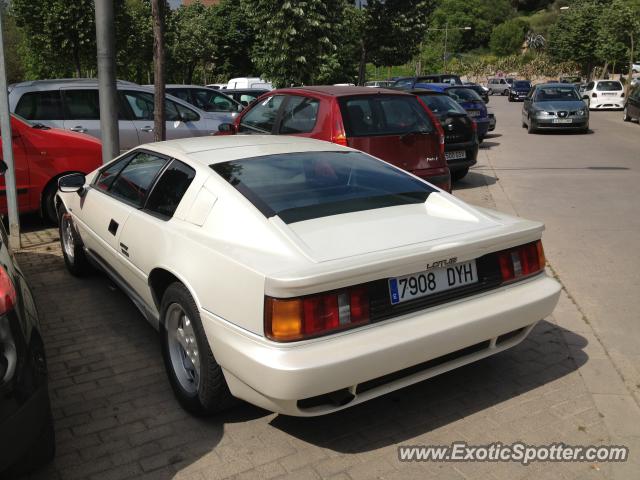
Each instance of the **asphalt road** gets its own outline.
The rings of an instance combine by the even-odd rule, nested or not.
[[[475,198],[463,188],[485,181],[496,200],[496,208],[545,222],[544,246],[550,265],[583,315],[583,319],[591,325],[637,400],[640,404],[640,216],[640,124],[623,122],[621,111],[591,111],[590,116],[590,134],[578,134],[559,132],[529,134],[521,125],[522,103],[509,103],[505,97],[491,97],[489,105],[496,115],[498,124],[495,133],[483,143],[478,163],[458,194],[473,202]]]

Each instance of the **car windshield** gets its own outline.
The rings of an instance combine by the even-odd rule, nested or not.
[[[542,87],[537,89],[534,101],[536,102],[557,101],[569,101],[580,100],[580,97],[574,87],[551,86],[549,87]]]
[[[401,135],[411,132],[432,133],[435,129],[427,113],[416,97],[408,95],[382,95],[376,94],[369,96],[361,95],[353,97],[340,98],[340,107],[348,137],[359,137]]]
[[[446,95],[418,94],[418,96],[429,108],[436,115],[440,116],[453,113],[466,115],[466,111],[456,102],[450,97]]]
[[[600,91],[619,91],[623,90],[622,84],[620,82],[616,81],[603,81],[598,83],[595,90]]]
[[[483,102],[482,98],[473,90],[469,88],[447,88],[447,94],[452,97],[455,101],[462,102]]]
[[[268,218],[278,215],[286,224],[328,216],[401,205],[423,203],[434,189],[424,182],[409,175],[398,169],[361,152],[349,151],[307,152],[270,155],[214,164],[210,167],[232,185]]]
[[[514,83],[514,87],[517,88],[530,88],[531,86],[530,82],[526,81],[517,81]]]

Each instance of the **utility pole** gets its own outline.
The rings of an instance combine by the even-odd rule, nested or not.
[[[444,42],[443,61],[443,72],[446,73],[446,52],[447,48],[448,30],[448,21],[447,19],[445,26],[445,35]]]
[[[152,0],[153,35],[154,35],[153,59],[154,63],[154,141],[161,141],[166,139],[165,110],[165,52],[164,41],[165,19],[165,0]]]
[[[629,67],[628,78],[626,84],[626,90],[625,94],[628,99],[629,92],[631,87],[631,83],[633,78],[633,74],[634,52],[634,41],[633,32],[631,31],[627,33],[630,37],[630,62]]]
[[[100,122],[102,145],[102,163],[107,163],[118,155],[120,151],[119,140],[118,107],[116,81],[114,19],[113,0],[95,0],[96,37],[99,92]]]
[[[2,147],[3,159],[7,166],[5,174],[5,183],[7,206],[9,221],[9,243],[11,248],[16,250],[21,247],[20,230],[18,211],[18,203],[13,152],[11,123],[9,109],[8,94],[5,63],[4,46],[2,26],[2,11],[0,8],[0,131],[2,135]]]

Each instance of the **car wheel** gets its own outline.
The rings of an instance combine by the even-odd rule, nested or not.
[[[196,303],[184,284],[177,282],[169,286],[162,298],[161,311],[161,343],[164,362],[171,385],[178,400],[186,410],[196,415],[210,415],[229,408],[233,402],[233,398],[229,390],[221,368],[216,361],[205,334]]]
[[[509,102],[513,102],[513,99],[510,94],[508,100]]]
[[[530,134],[532,134],[536,132],[536,129],[534,125],[534,121],[531,119],[529,119],[529,123],[527,126],[527,132]]]
[[[509,94],[508,90],[503,90],[502,93],[503,97],[505,95],[507,95]]]
[[[462,169],[453,171],[451,173],[451,177],[453,182],[459,181],[460,180],[468,174],[469,168],[470,167],[467,167]]]
[[[42,218],[46,221],[50,223],[56,225],[58,218],[55,206],[55,197],[57,190],[57,181],[53,181],[49,186],[47,186],[42,195],[42,201],[41,210]]]
[[[623,121],[627,122],[631,121],[631,117],[628,114],[627,106],[625,106],[623,110]]]
[[[494,93],[492,89],[489,89],[487,93],[489,96],[492,96]]]
[[[91,265],[84,251],[82,242],[75,228],[72,216],[67,212],[65,208],[61,205],[59,220],[59,233],[63,256],[67,269],[73,276],[84,276],[92,270]]]

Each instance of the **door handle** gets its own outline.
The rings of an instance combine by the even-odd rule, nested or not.
[[[87,132],[87,129],[81,126],[76,126],[71,128],[70,129],[70,130],[76,132],[80,133],[84,133]]]
[[[149,126],[145,126],[140,129],[143,132],[147,132],[147,133],[155,131],[154,130],[154,128]]]

